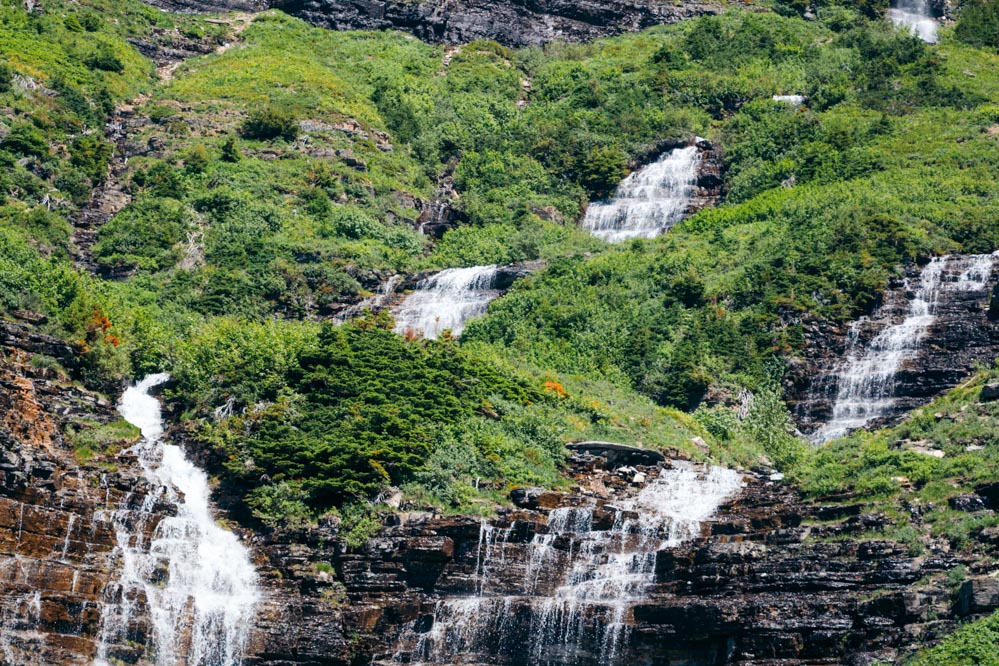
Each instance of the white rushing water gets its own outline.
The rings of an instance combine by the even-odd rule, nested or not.
[[[982,291],[988,286],[996,259],[995,255],[935,257],[922,270],[917,286],[910,286],[907,279],[902,292],[913,292],[902,321],[892,322],[882,311],[876,311],[871,317],[858,320],[851,325],[847,357],[837,370],[837,391],[831,420],[816,431],[811,438],[815,443],[822,443],[846,435],[889,413],[895,402],[896,376],[905,363],[916,358],[925,339],[936,319],[938,301],[943,291],[963,292]],[[883,329],[866,345],[860,340],[863,327],[882,319],[886,320]]]
[[[929,43],[937,43],[938,39],[937,33],[938,23],[932,14],[928,0],[898,0],[889,10],[889,18],[896,27],[909,30],[923,41]]]
[[[697,173],[700,155],[696,144],[675,149],[664,155],[657,161],[631,174],[621,182],[613,198],[607,201],[590,203],[582,225],[596,236],[609,242],[618,242],[634,238],[653,238],[680,221],[687,210],[696,191]]]
[[[521,551],[508,555],[516,525],[500,530],[483,523],[477,555],[477,595],[438,602],[430,629],[415,637],[410,634],[407,647],[395,655],[396,662],[435,664],[474,663],[474,656],[502,647],[506,655],[511,649],[529,654],[529,663],[537,665],[573,663],[572,654],[588,641],[601,664],[617,663],[621,656],[619,648],[627,637],[631,610],[653,584],[657,552],[699,536],[703,522],[710,518],[724,500],[735,495],[743,484],[738,472],[718,467],[703,469],[691,467],[665,470],[634,497],[603,509],[614,514],[610,528],[596,529],[595,507],[559,508],[550,512],[547,533],[536,534],[528,545],[521,589],[514,595],[502,589],[501,573],[510,570],[512,561]],[[529,625],[517,624],[514,609],[529,606]]]
[[[377,292],[355,304],[346,308],[336,316],[335,321],[339,323],[343,323],[353,318],[362,316],[366,311],[377,312],[383,309],[394,294],[403,280],[403,275],[395,275],[380,284]]]
[[[806,102],[806,98],[804,95],[796,94],[790,95],[772,95],[772,101],[788,104],[788,105],[800,107]]]
[[[141,430],[143,439],[134,449],[151,490],[137,511],[126,506],[108,513],[117,535],[120,572],[117,582],[106,589],[97,662],[101,666],[110,663],[109,647],[129,640],[130,623],[136,620],[139,599],[145,598],[151,629],[146,649],[157,666],[236,666],[240,663],[260,596],[257,586],[257,576],[248,552],[235,535],[218,526],[210,512],[210,487],[206,474],[191,463],[178,446],[163,442],[163,424],[159,402],[149,391],[169,378],[164,374],[150,375],[125,391],[118,409],[124,418]],[[147,543],[143,529],[155,506],[164,502],[176,508],[176,515],[160,519]]]
[[[393,312],[396,319],[396,333],[435,340],[447,329],[454,335],[459,335],[469,319],[480,316],[485,313],[489,303],[501,294],[494,287],[498,267],[494,265],[445,270],[421,281],[416,288]]]

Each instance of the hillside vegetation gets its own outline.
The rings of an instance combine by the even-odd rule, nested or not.
[[[933,253],[991,251],[999,247],[999,58],[965,22],[932,47],[853,7],[823,7],[816,22],[774,13],[740,11],[592,43],[512,51],[489,41],[446,49],[396,33],[325,32],[274,11],[243,20],[170,16],[136,3],[55,3],[33,12],[5,4],[0,29],[3,189],[0,235],[0,307],[15,319],[30,309],[48,318],[41,328],[81,345],[84,381],[111,391],[129,377],[164,368],[176,376],[169,395],[191,441],[260,520],[300,522],[367,501],[394,484],[414,503],[483,511],[515,484],[559,485],[564,441],[595,437],[706,455],[690,441],[701,436],[717,461],[801,467],[805,487],[833,491],[831,476],[864,490],[882,488],[881,475],[830,467],[865,445],[854,438],[814,458],[792,434],[779,389],[782,361],[801,349],[800,315],[845,322],[870,309],[901,264]],[[607,195],[628,169],[697,134],[724,148],[727,202],[694,216],[659,239],[608,246],[577,227],[586,201]],[[548,269],[518,285],[457,340],[415,341],[396,337],[385,314],[337,327],[322,322],[392,273],[547,258]],[[127,194],[127,205],[84,241],[90,193],[111,180]],[[434,198],[450,199],[464,223],[437,241],[417,233],[417,221]],[[196,45],[204,55],[162,72],[134,47]],[[117,147],[103,135],[106,121],[126,104],[127,139]],[[756,393],[753,410],[741,421],[733,409],[742,388]],[[809,99],[801,109],[771,100],[773,94],[800,94]]]

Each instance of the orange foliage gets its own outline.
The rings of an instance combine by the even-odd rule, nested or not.
[[[560,397],[568,397],[568,393],[560,383],[553,381],[545,381],[543,387],[545,391],[554,393]]]

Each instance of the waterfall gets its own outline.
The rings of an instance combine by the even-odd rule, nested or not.
[[[776,102],[783,103],[796,107],[799,107],[804,105],[807,99],[804,95],[798,94],[789,94],[787,95],[773,95],[772,100]]]
[[[697,174],[700,157],[696,144],[675,149],[665,154],[657,161],[631,174],[621,182],[613,198],[603,202],[594,202],[588,208],[582,225],[594,235],[608,242],[618,242],[634,238],[653,238],[680,221],[687,210],[696,191]]]
[[[499,296],[501,292],[494,287],[498,267],[494,265],[465,268],[447,269],[419,282],[415,291],[408,295],[393,313],[396,319],[396,333],[436,340],[444,330],[450,330],[453,335],[459,335],[468,320],[484,314],[490,301]]]
[[[377,292],[355,304],[346,308],[335,317],[334,321],[339,324],[347,321],[353,318],[362,316],[366,310],[376,312],[384,308],[389,299],[393,296],[403,280],[403,275],[394,275],[380,284]]]
[[[415,626],[403,634],[394,663],[429,664],[482,663],[481,655],[502,656],[510,660],[502,663],[530,663],[536,666],[579,663],[614,664],[623,659],[620,649],[627,637],[631,610],[654,583],[657,552],[699,536],[703,522],[714,515],[721,503],[739,490],[743,481],[736,471],[715,467],[704,470],[692,466],[663,470],[660,476],[649,482],[636,496],[612,505],[552,509],[548,518],[547,531],[535,534],[523,552],[508,556],[516,523],[503,530],[483,523],[476,555],[476,595],[438,601],[430,626]],[[503,574],[523,565],[523,573],[513,590]]]
[[[996,255],[973,255],[968,256],[948,256],[933,258],[922,270],[918,284],[913,288],[907,279],[897,298],[913,292],[901,321],[894,321],[895,304],[888,300],[884,306],[872,314],[853,323],[849,330],[847,356],[836,371],[836,396],[831,420],[811,435],[814,442],[822,443],[845,435],[891,413],[896,401],[895,397],[897,374],[906,364],[917,358],[922,344],[935,322],[938,303],[942,292],[973,292],[985,290],[990,282]],[[881,330],[867,344],[863,342],[863,330],[873,324],[882,325]]]
[[[260,595],[257,586],[257,576],[248,552],[235,535],[218,526],[210,511],[208,476],[189,461],[180,447],[163,442],[164,431],[159,402],[149,391],[169,378],[164,374],[150,375],[125,391],[118,408],[124,419],[141,429],[142,441],[132,449],[151,488],[138,509],[130,508],[128,499],[108,516],[114,527],[118,546],[115,552],[121,561],[119,579],[105,590],[105,602],[102,612],[100,640],[96,664],[103,666],[114,661],[111,646],[135,639],[130,624],[135,621],[139,601],[145,598],[151,635],[145,647],[157,666],[239,666]],[[147,523],[155,506],[166,503],[177,513],[161,519],[147,538]]]
[[[897,0],[889,10],[889,18],[896,27],[907,29],[926,43],[937,43],[938,39],[937,34],[938,23],[933,17],[928,0]]]

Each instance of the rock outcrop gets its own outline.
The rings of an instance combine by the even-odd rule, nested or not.
[[[939,285],[930,308],[932,322],[916,345],[916,354],[904,354],[891,382],[890,407],[883,416],[870,422],[869,428],[893,423],[897,418],[961,383],[981,364],[989,364],[999,356],[999,322],[989,316],[991,293],[996,284],[998,259],[986,255],[955,257],[945,258]],[[874,313],[850,326],[836,326],[824,321],[805,320],[789,312],[785,324],[801,327],[804,340],[802,356],[791,361],[785,381],[786,394],[797,424],[803,432],[810,433],[831,420],[848,358],[860,356],[887,326],[900,324],[908,317],[925,269],[925,265],[909,265],[901,277],[891,283]],[[981,273],[969,277],[969,270]]]
[[[918,643],[952,631],[958,613],[975,616],[990,612],[999,603],[994,584],[971,558],[958,558],[937,547],[918,557],[897,543],[862,536],[886,521],[852,506],[814,508],[804,505],[795,493],[762,477],[748,477],[748,485],[692,542],[657,553],[653,586],[633,610],[617,661],[656,664],[842,664],[894,659]],[[105,587],[114,580],[116,536],[104,512],[132,498],[139,503],[144,495],[140,475],[129,473],[129,459],[121,458],[116,469],[77,463],[59,433],[73,418],[115,418],[110,405],[100,397],[72,389],[8,355],[0,390],[3,405],[34,405],[41,394],[46,404],[25,426],[4,424],[0,441],[0,585],[3,664],[90,664],[98,647]],[[345,547],[336,520],[300,531],[245,530],[265,592],[245,662],[249,666],[326,666],[333,664],[394,663],[394,653],[433,628],[434,609],[441,600],[475,594],[484,530],[481,519],[406,512],[385,516],[386,528],[358,549]],[[573,458],[579,485],[575,492],[522,492],[516,506],[502,510],[488,525],[504,534],[502,569],[496,572],[497,584],[514,590],[524,579],[528,543],[551,519],[552,510],[594,503],[608,507],[638,491],[663,463],[613,468],[585,447]],[[113,646],[110,654],[126,663],[145,665],[143,622],[138,621],[127,645]],[[974,574],[954,605],[941,575],[960,564]],[[574,664],[600,664],[599,647],[584,637],[573,654]],[[480,663],[503,664],[528,663],[522,648],[508,646]],[[522,599],[510,609],[512,622],[530,623],[536,609]],[[614,510],[596,510],[592,529],[611,529]],[[554,542],[555,552],[567,553],[575,546],[572,539]]]
[[[952,632],[959,615],[982,615],[999,606],[994,580],[981,578],[964,586],[956,605],[943,574],[961,564],[974,574],[985,574],[972,558],[950,555],[945,544],[930,544],[928,552],[918,556],[903,544],[862,536],[887,524],[883,515],[860,513],[860,506],[806,506],[794,492],[763,477],[751,477],[744,491],[707,524],[700,539],[658,553],[653,590],[632,611],[625,645],[619,645],[615,663],[680,664],[856,664],[896,660],[918,645]],[[359,549],[344,549],[314,532],[304,538],[262,540],[259,548],[298,596],[291,614],[295,619],[286,640],[299,644],[299,653],[277,655],[283,633],[275,632],[270,648],[251,663],[274,664],[365,663],[396,664],[422,635],[431,632],[438,602],[476,594],[485,529],[478,519],[408,514]],[[504,510],[489,524],[504,534],[502,562],[495,586],[513,591],[521,585],[530,562],[527,548],[534,535],[545,530],[552,510],[593,502],[594,487],[601,486],[605,505],[636,491],[632,470],[606,469],[601,459],[583,454],[575,459],[580,488],[575,494],[526,489],[514,498],[518,506]],[[501,652],[479,655],[476,663],[505,664],[534,663],[524,640],[503,643]],[[598,635],[589,635],[574,648],[571,664],[601,664]],[[508,609],[507,621],[527,630],[537,609],[518,597]],[[324,618],[344,622],[352,631],[339,633]],[[597,512],[592,529],[610,529]],[[563,553],[574,548],[570,539],[554,546]],[[636,470],[651,475],[657,467]]]
[[[723,4],[709,0],[685,0],[681,2],[667,2],[663,0],[588,0],[581,2],[570,0],[251,0],[146,0],[149,4],[168,11],[183,12],[261,11],[270,8],[278,8],[321,27],[339,30],[378,30],[395,29],[409,32],[426,41],[458,44],[487,39],[512,47],[534,46],[554,41],[582,42],[720,11]]]
[[[127,464],[118,469],[78,463],[66,433],[100,426],[117,419],[113,407],[105,398],[74,386],[64,374],[31,363],[37,353],[59,358],[69,350],[64,344],[45,335],[4,323],[0,352],[0,662],[7,664],[90,664],[95,654],[103,592],[107,585],[116,536],[105,512],[123,502],[130,492],[138,501],[142,497],[140,476],[129,473]]]
[[[947,542],[925,536],[917,547],[868,536],[888,525],[888,519],[842,497],[839,504],[813,505],[765,473],[746,475],[743,492],[726,503],[693,540],[656,552],[650,586],[629,607],[614,663],[681,664],[858,664],[899,659],[917,645],[937,639],[954,629],[958,617],[978,617],[999,606],[995,581],[988,577],[988,558],[950,552]],[[245,662],[248,666],[318,666],[398,662],[433,628],[439,603],[476,595],[485,544],[502,550],[491,561],[493,586],[511,596],[508,620],[526,631],[537,618],[539,603],[580,544],[570,531],[550,540],[552,553],[534,596],[520,594],[535,534],[548,534],[557,512],[593,506],[588,530],[613,530],[622,506],[665,468],[690,465],[607,442],[583,442],[573,448],[571,463],[576,484],[571,492],[521,488],[493,519],[444,516],[409,508],[383,515],[383,531],[359,547],[347,547],[337,518],[303,530],[271,530],[255,524],[224,497],[219,498],[251,547],[263,594]],[[0,372],[0,662],[11,665],[92,664],[101,640],[107,589],[117,578],[121,534],[114,529],[145,501],[149,488],[133,456],[116,453],[131,441],[104,442],[101,455],[86,461],[80,433],[118,421],[111,401],[75,386],[66,376],[31,357],[64,353],[63,343],[23,326],[5,324]],[[107,655],[127,664],[149,666],[144,600],[138,597],[127,641],[107,646]],[[479,656],[482,664],[535,663],[525,641],[509,641],[498,628],[492,644],[503,648]],[[597,635],[583,632],[570,657],[576,665],[607,663]],[[998,504],[999,491],[985,484],[962,498],[957,510],[984,514]],[[171,506],[155,504],[140,532],[147,539]],[[979,552],[992,552],[999,540],[993,527],[974,535]],[[962,565],[971,577],[959,590],[948,584],[946,573]],[[555,646],[547,663],[565,663],[564,647]],[[586,627],[595,620],[582,613]]]
[[[459,44],[488,38],[510,47],[534,46],[553,41],[581,42],[665,23],[671,23],[720,10],[720,4],[700,1],[668,2],[661,0],[513,0],[435,0],[416,2],[409,0],[284,0],[275,6],[325,28],[374,30],[395,29],[407,31],[426,41]]]

